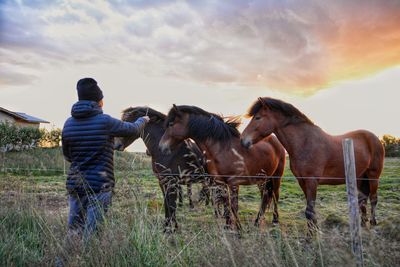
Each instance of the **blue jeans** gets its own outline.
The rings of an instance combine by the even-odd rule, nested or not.
[[[68,225],[69,231],[78,231],[79,233],[83,233],[84,240],[88,240],[91,236],[97,229],[98,224],[99,224],[104,220],[104,216],[108,209],[111,204],[112,196],[112,191],[111,191],[94,194],[84,195],[69,195],[69,203],[70,209],[68,221]]]

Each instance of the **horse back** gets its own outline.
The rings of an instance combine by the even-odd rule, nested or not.
[[[279,165],[284,166],[285,162],[285,150],[275,135],[270,135],[252,146],[248,151],[248,155],[247,158],[249,159],[247,163],[249,172],[252,175],[256,173],[260,173],[260,169],[264,171],[269,175],[273,175],[278,167]]]
[[[340,136],[335,136],[336,142],[342,151],[342,141],[347,138],[351,138],[353,141],[354,150],[356,165],[356,172],[358,177],[364,176],[367,171],[371,173],[371,172],[376,173],[376,178],[378,178],[381,173],[383,168],[384,156],[384,149],[378,137],[372,133],[366,130],[359,130],[353,131]],[[338,154],[343,158],[343,152]]]

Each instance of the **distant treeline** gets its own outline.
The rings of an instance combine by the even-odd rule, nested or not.
[[[390,135],[384,135],[381,140],[382,144],[384,145],[385,151],[385,156],[388,157],[400,157],[400,139]]]

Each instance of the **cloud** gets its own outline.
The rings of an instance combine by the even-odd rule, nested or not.
[[[6,86],[13,86],[17,85],[17,86],[29,84],[36,80],[39,78],[35,76],[30,74],[18,72],[11,70],[7,69],[5,66],[0,64],[0,85],[5,87]]]
[[[77,1],[79,2],[75,2],[71,3],[71,8],[75,10],[79,10],[83,11],[85,15],[96,20],[97,23],[101,23],[107,18],[107,14],[100,8],[92,3],[87,1]]]
[[[17,53],[25,53],[39,55],[43,57],[58,58],[62,58],[62,49],[59,45],[56,40],[50,38],[45,34],[45,30],[48,25],[46,21],[40,16],[40,11],[39,9],[21,6],[14,2],[10,2],[9,4],[5,3],[0,6],[1,10],[1,20],[0,47],[4,50],[13,51]],[[42,1],[36,1],[38,5]],[[6,60],[3,57],[2,60]]]
[[[51,16],[48,18],[49,22],[57,24],[73,24],[77,23],[78,24],[82,22],[82,21],[79,15],[72,13],[66,13],[62,15],[57,15]]]
[[[234,1],[165,1],[157,0],[141,1],[115,0],[107,2],[75,0],[45,6],[43,1],[7,2],[1,5],[2,13],[1,24],[2,30],[0,44],[1,48],[18,52],[54,64],[91,64],[124,62],[144,71],[207,83],[231,83],[236,85],[274,89],[292,93],[309,94],[330,86],[338,81],[362,77],[400,64],[400,32],[397,28],[400,23],[400,2],[396,0],[343,0],[324,2],[313,0],[306,4],[295,1],[262,0]],[[6,61],[12,61],[12,53],[7,57]]]
[[[156,8],[162,7],[169,4],[177,2],[178,1],[156,0],[109,0],[108,2],[111,8],[119,13],[126,15],[124,16],[129,16],[136,11],[139,10],[143,9]]]

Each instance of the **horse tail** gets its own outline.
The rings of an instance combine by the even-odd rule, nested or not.
[[[379,179],[380,176],[383,169],[385,153],[384,148],[378,137],[372,134],[372,136],[369,142],[369,148],[371,156],[370,164],[367,171],[367,175],[369,179]]]
[[[283,175],[286,161],[286,157],[284,149],[283,151],[280,151],[279,156],[279,160],[278,165],[273,175],[276,179],[279,177],[281,178]]]
[[[261,198],[260,214],[264,214],[266,209],[269,208],[273,199],[273,187],[275,178],[273,177],[271,178],[267,178],[263,184],[259,184],[258,187],[260,192]]]
[[[370,186],[377,184],[375,185],[377,188],[378,184],[378,180],[383,170],[385,153],[384,148],[382,144],[378,138],[374,134],[373,138],[370,143],[370,149],[371,157],[370,166],[369,166],[367,171],[367,175],[370,180]],[[376,181],[371,180],[376,178]],[[370,190],[373,191],[372,187]]]
[[[378,196],[379,178],[383,169],[384,159],[385,154],[383,146],[380,141],[376,136],[371,133],[368,142],[370,154],[370,163],[365,173],[364,178],[368,178],[361,182],[361,190],[364,195],[359,198],[359,201],[362,201],[368,198],[370,199],[371,209],[371,225],[376,225],[375,211],[378,200]]]
[[[286,159],[285,152],[284,150],[283,152],[280,156],[279,160],[278,165],[273,175],[272,179],[270,179],[271,183],[270,195],[272,196],[273,200],[277,202],[279,199],[279,194],[282,177],[284,173],[285,163]]]
[[[370,147],[371,158],[370,165],[366,172],[368,179],[367,181],[369,186],[369,196],[371,207],[371,214],[370,225],[377,225],[376,218],[376,208],[378,200],[378,194],[379,178],[382,172],[383,168],[385,152],[384,153],[384,148],[379,139],[374,134],[372,139],[369,143]]]
[[[281,179],[284,173],[285,166],[286,162],[286,152],[284,148],[276,138],[277,141],[279,145],[278,145],[276,153],[278,162],[278,165],[276,169],[273,174],[273,186],[274,194],[278,194],[279,196],[279,190],[281,182]]]

